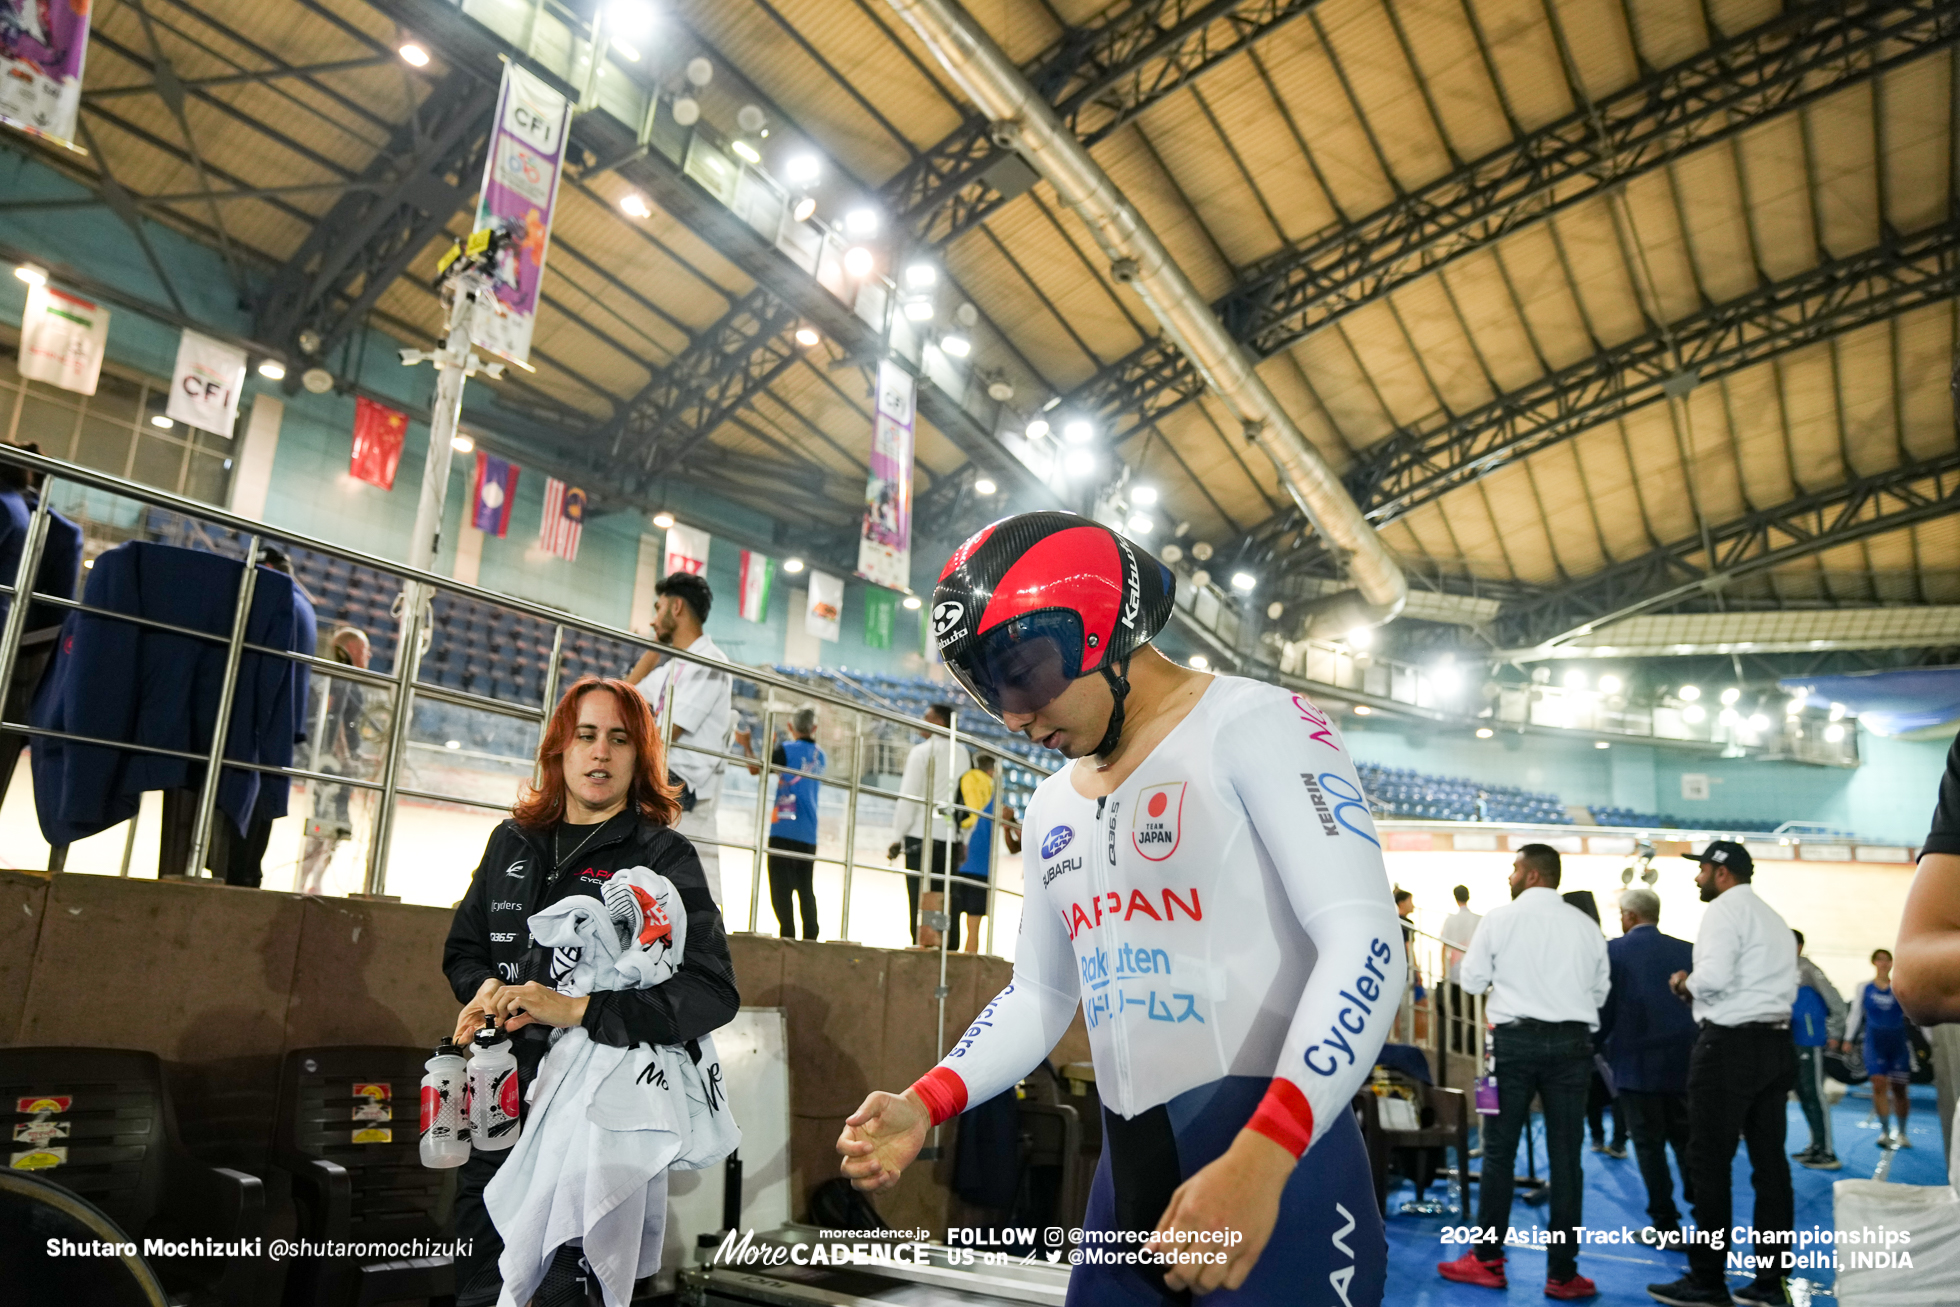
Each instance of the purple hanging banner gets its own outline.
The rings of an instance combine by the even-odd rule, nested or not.
[[[87,153],[74,144],[90,22],[90,8],[86,0],[0,0],[0,122],[80,153]]]
[[[514,64],[506,64],[473,232],[500,228],[508,238],[495,270],[495,305],[480,308],[470,333],[476,344],[526,368],[548,248],[550,226],[564,160],[571,103],[545,82]]]
[[[913,473],[916,382],[910,374],[889,360],[879,363],[873,437],[856,574],[875,584],[899,590],[909,590],[910,532]]]

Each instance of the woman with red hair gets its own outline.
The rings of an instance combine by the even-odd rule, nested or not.
[[[464,1043],[489,1015],[511,1033],[522,1088],[527,1092],[556,1028],[582,1026],[594,1042],[622,1047],[686,1044],[733,1019],[740,1004],[721,920],[693,845],[672,829],[680,811],[650,710],[642,697],[624,681],[584,677],[570,686],[547,724],[538,754],[537,779],[491,836],[467,893],[458,905],[444,951],[443,968],[462,1008],[454,1036]],[[537,912],[575,893],[598,898],[615,871],[646,866],[675,884],[688,916],[681,970],[657,987],[566,996],[549,986],[550,950],[531,944],[527,920]],[[474,1151],[459,1173],[456,1209],[458,1237],[470,1251],[456,1259],[457,1307],[488,1307],[502,1290],[497,1265],[503,1246],[485,1209],[481,1193],[509,1152]],[[541,1305],[565,1276],[555,1266],[536,1300]]]

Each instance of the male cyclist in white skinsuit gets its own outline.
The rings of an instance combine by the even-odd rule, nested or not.
[[[874,1092],[847,1122],[838,1143],[844,1171],[861,1190],[888,1188],[918,1153],[931,1126],[1008,1089],[1045,1058],[1083,1005],[1105,1111],[1104,1144],[1068,1298],[1070,1306],[1186,1302],[1192,1289],[1210,1302],[1380,1304],[1387,1251],[1364,1151],[1348,1102],[1369,1074],[1396,1010],[1405,978],[1402,938],[1372,823],[1340,735],[1310,700],[1265,683],[1199,673],[1173,664],[1147,644],[1172,611],[1173,576],[1134,543],[1071,513],[1035,513],[1005,519],[968,540],[951,558],[934,593],[934,629],[949,667],[978,701],[1018,732],[1077,761],[1042,784],[1027,811],[1026,892],[1014,979],[983,1011],[945,1060],[902,1094]],[[1109,1264],[1143,1243],[1098,1241],[1104,1231],[1159,1232],[1153,1245],[1187,1259],[1160,1265]]]

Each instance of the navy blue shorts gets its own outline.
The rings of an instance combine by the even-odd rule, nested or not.
[[[1216,1290],[1197,1299],[1206,1307],[1273,1307],[1323,1301],[1357,1307],[1380,1307],[1385,1289],[1387,1247],[1362,1136],[1351,1111],[1341,1110],[1297,1166],[1283,1191],[1276,1227],[1254,1269],[1240,1290]],[[1089,1232],[1153,1230],[1177,1185],[1225,1152],[1265,1095],[1270,1079],[1234,1076],[1211,1082],[1126,1122],[1105,1110],[1103,1147],[1084,1217],[1085,1237]],[[1167,1292],[1159,1269],[1090,1263],[1090,1249],[1133,1250],[1144,1243],[1098,1243],[1086,1236],[1077,1246],[1085,1255],[1070,1277],[1066,1307],[1157,1307],[1194,1302],[1193,1294]]]
[[[1863,1049],[1865,1070],[1872,1079],[1888,1079],[1901,1084],[1908,1083],[1913,1067],[1912,1053],[1906,1033],[1903,1028],[1892,1030],[1869,1030],[1865,1032]]]

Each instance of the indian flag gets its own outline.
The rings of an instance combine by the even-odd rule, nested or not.
[[[749,621],[762,624],[766,619],[773,564],[770,558],[744,549],[740,555],[740,616]]]

